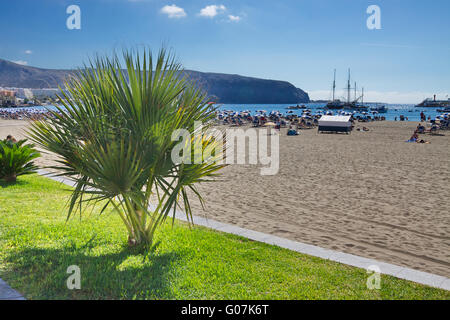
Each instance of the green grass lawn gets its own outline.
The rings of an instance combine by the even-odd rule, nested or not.
[[[17,184],[10,185],[0,182],[0,276],[28,299],[450,299],[450,293],[388,276],[382,276],[380,291],[366,289],[367,272],[363,270],[301,254],[277,247],[214,231],[201,227],[190,228],[183,223],[167,224],[160,229],[157,235],[158,247],[146,260],[138,253],[127,247],[126,231],[117,215],[108,210],[99,216],[100,207],[85,211],[81,220],[77,217],[66,222],[68,187],[48,179],[34,175],[20,178]],[[75,264],[81,268],[81,290],[69,290],[66,285],[67,267]]]

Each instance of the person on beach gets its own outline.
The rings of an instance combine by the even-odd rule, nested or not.
[[[409,141],[413,142],[417,142],[419,138],[417,131],[415,131],[413,135],[411,137]]]
[[[13,136],[9,135],[6,137],[6,141],[9,142],[13,143],[17,143],[17,141]]]
[[[297,130],[293,129],[293,126],[291,125],[290,124],[289,129],[287,133],[288,136],[294,136],[299,135],[299,134]]]
[[[425,133],[425,127],[421,124],[419,124],[416,129],[416,132],[421,134]]]

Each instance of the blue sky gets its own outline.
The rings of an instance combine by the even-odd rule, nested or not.
[[[203,71],[230,73],[288,81],[310,93],[312,98],[329,98],[333,69],[337,69],[337,86],[340,91],[345,85],[348,67],[352,69],[352,78],[358,82],[358,87],[364,86],[369,100],[404,103],[414,103],[435,92],[442,98],[450,94],[450,0],[417,1],[407,0],[240,0],[82,0],[16,0],[2,1],[0,13],[0,28],[2,35],[0,46],[0,57],[32,66],[51,68],[75,68],[95,53],[106,54],[118,49],[143,45],[158,48],[164,43],[173,48],[185,68]],[[66,8],[73,3],[81,8],[81,30],[68,30]],[[369,30],[365,22],[369,16],[365,11],[369,5],[378,5],[381,10],[381,30]]]

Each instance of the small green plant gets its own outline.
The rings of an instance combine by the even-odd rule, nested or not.
[[[28,174],[34,173],[37,168],[32,160],[37,159],[41,154],[35,149],[33,144],[25,144],[27,140],[25,139],[17,142],[14,142],[10,140],[0,140],[0,179],[3,179],[7,182],[16,182],[18,176]]]

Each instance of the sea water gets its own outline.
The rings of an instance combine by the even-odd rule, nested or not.
[[[405,104],[401,105],[395,104],[384,104],[388,109],[387,113],[383,113],[378,115],[386,117],[386,120],[399,120],[401,114],[410,121],[420,121],[420,113],[423,111],[428,119],[429,115],[433,120],[442,113],[436,111],[436,108],[419,108],[411,104]],[[263,110],[269,113],[272,111],[278,111],[285,115],[289,111],[293,114],[301,115],[303,113],[303,109],[295,110],[288,110],[287,108],[295,104],[217,104],[216,107],[223,112],[224,110],[240,112],[238,111],[250,111],[253,115],[258,111]],[[52,106],[33,106],[35,107],[11,108],[2,108],[1,111],[16,111],[23,110],[35,112],[43,112],[48,109],[52,110],[56,110],[56,107]],[[309,103],[304,105],[311,110],[312,114],[316,114],[320,110],[325,110],[325,103]],[[339,110],[330,110],[333,114],[337,114]],[[367,106],[375,107],[378,105],[368,103]],[[361,113],[357,113],[354,115],[361,115]],[[372,115],[369,111],[368,115]]]
[[[436,108],[419,108],[411,104],[405,104],[401,105],[395,104],[384,104],[388,109],[387,113],[380,113],[379,116],[384,116],[388,120],[394,121],[396,117],[398,121],[401,115],[408,118],[408,121],[420,121],[420,113],[423,111],[428,119],[429,115],[433,120],[442,113],[436,111]],[[253,115],[258,111],[263,110],[269,113],[272,111],[278,111],[284,114],[288,111],[293,111],[293,114],[301,115],[304,111],[302,109],[296,110],[288,110],[287,107],[296,105],[294,104],[223,104],[218,106],[219,110],[223,111],[227,110],[232,111],[250,111]],[[325,110],[325,103],[310,103],[304,104],[308,110],[309,108],[312,114],[316,114],[320,110]],[[364,105],[371,107],[379,106],[382,104],[372,104],[368,103]],[[338,114],[339,110],[330,110],[334,114]],[[367,111],[368,115],[372,115],[372,113]],[[363,115],[357,112],[355,115]]]

